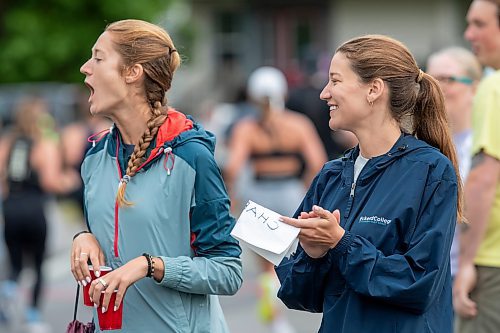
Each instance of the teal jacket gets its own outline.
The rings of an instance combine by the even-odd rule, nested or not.
[[[158,283],[149,278],[143,278],[128,288],[123,303],[123,327],[118,332],[228,332],[216,295],[233,295],[242,284],[241,250],[237,241],[229,235],[235,222],[229,211],[230,203],[220,172],[214,160],[215,137],[196,123],[177,111],[169,110],[169,115],[147,153],[148,159],[128,184],[126,190],[126,199],[134,203],[132,207],[118,208],[115,201],[118,185],[129,157],[116,127],[99,140],[87,154],[82,165],[82,176],[85,188],[84,193],[85,213],[89,230],[95,235],[106,257],[106,265],[117,268],[145,252],[161,257],[165,264],[164,279]]]

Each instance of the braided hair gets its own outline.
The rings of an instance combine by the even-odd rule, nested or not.
[[[117,195],[118,206],[130,206],[134,204],[124,198],[128,181],[135,176],[139,167],[145,160],[147,150],[160,127],[167,120],[167,100],[165,94],[170,88],[175,70],[179,67],[181,60],[169,35],[164,29],[156,25],[140,20],[122,20],[110,24],[105,30],[111,34],[116,49],[123,59],[123,70],[136,64],[142,65],[144,72],[144,88],[147,100],[150,106],[150,118],[147,123],[147,128],[136,145],[128,163],[124,177],[120,183]]]

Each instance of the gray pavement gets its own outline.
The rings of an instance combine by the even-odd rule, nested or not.
[[[14,327],[0,326],[0,333],[54,333],[65,332],[67,325],[72,319],[76,285],[69,270],[69,251],[72,235],[83,228],[81,219],[69,205],[51,203],[48,210],[50,218],[48,257],[44,265],[44,272],[46,280],[42,309],[45,325],[38,327],[28,327],[21,325]],[[244,282],[241,288],[235,296],[219,298],[225,314],[230,331],[234,333],[279,333],[274,332],[260,321],[257,312],[258,287],[257,280],[258,272],[257,261],[250,250],[244,249],[243,255],[244,273]],[[322,315],[284,309],[285,315],[287,319],[297,333],[317,332]],[[19,310],[27,296],[32,279],[30,270],[22,275],[21,284],[23,297],[20,301]],[[78,320],[89,321],[91,317],[90,308],[81,305],[79,309]]]

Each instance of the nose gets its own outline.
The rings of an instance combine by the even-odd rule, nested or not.
[[[468,41],[472,41],[474,37],[474,34],[473,27],[470,26],[472,25],[468,25],[464,32],[464,38]]]
[[[85,75],[89,75],[90,73],[89,63],[90,59],[86,61],[80,68],[80,72]]]
[[[328,90],[328,83],[323,89],[320,94],[320,98],[321,100],[325,100],[325,101],[329,99],[330,97],[331,99],[331,95]]]

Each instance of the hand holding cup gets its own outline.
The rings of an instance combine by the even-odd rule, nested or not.
[[[73,240],[70,259],[71,265],[71,271],[77,282],[84,287],[92,281],[89,269],[89,259],[93,267],[99,267],[105,263],[104,253],[102,252],[101,248],[94,235],[90,233],[82,233]],[[100,270],[95,272],[96,277],[100,277]]]

